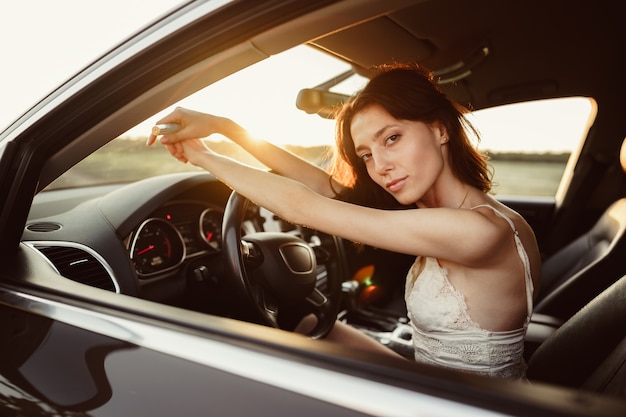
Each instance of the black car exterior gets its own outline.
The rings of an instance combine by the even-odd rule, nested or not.
[[[48,211],[31,222],[34,196],[76,163],[132,126],[199,88],[283,49],[408,6],[405,1],[268,0],[260,1],[192,1],[182,4],[115,48],[46,97],[0,134],[0,414],[4,416],[199,416],[214,415],[391,416],[534,415],[622,416],[626,411],[625,400],[538,382],[523,384],[462,375],[413,363],[355,351],[264,326],[159,303],[160,290],[152,292],[151,282],[139,280],[125,241],[141,223],[169,200],[208,187],[220,203],[225,205],[230,192],[207,175],[182,175],[142,181],[134,185],[95,188],[92,195],[73,198],[68,190],[63,202],[48,201],[38,206]],[[51,244],[80,250],[79,263],[103,265],[112,279],[108,290],[64,278],[40,249]],[[509,201],[525,209],[537,229],[548,230],[546,225],[558,217],[560,229],[569,225],[552,202]],[[564,8],[580,19],[587,2],[552,2],[549,10]],[[625,92],[621,60],[606,76],[613,80],[611,89]],[[185,272],[185,285],[195,277],[204,282],[205,269],[191,262]],[[603,4],[591,9],[611,25],[616,18],[612,7]],[[623,54],[624,36],[620,32],[610,44],[612,51]],[[499,2],[477,1],[477,10],[501,9]],[[510,90],[490,98],[501,103],[517,91]],[[622,136],[605,145],[614,153],[625,132],[621,125]],[[478,106],[488,106],[486,95],[475,98]],[[57,225],[62,217],[65,223],[51,231],[38,228]],[[542,2],[530,2],[538,14]],[[579,217],[600,211],[594,206]],[[449,3],[464,10],[463,1]],[[433,8],[437,0],[423,2]]]

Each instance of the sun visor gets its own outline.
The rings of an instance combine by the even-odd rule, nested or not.
[[[348,28],[325,37],[317,39],[311,43],[325,50],[332,51],[333,54],[338,55],[359,67],[368,68],[374,65],[393,62],[422,62],[430,57],[434,49],[429,41],[417,38],[387,17],[381,17]],[[355,45],[368,45],[371,47],[355,47]],[[386,36],[379,36],[382,32]]]

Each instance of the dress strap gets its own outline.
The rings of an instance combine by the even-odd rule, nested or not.
[[[530,316],[532,315],[533,307],[533,300],[534,286],[531,273],[530,262],[527,253],[519,236],[518,230],[512,220],[507,216],[495,208],[486,204],[471,207],[471,210],[481,207],[487,207],[491,209],[499,216],[507,221],[511,227],[514,233],[514,237],[519,257],[522,261],[525,272],[525,281],[527,304],[527,324],[530,320]]]

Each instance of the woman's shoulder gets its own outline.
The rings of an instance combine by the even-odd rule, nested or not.
[[[539,251],[535,235],[532,228],[521,214],[509,207],[491,197],[488,197],[494,202],[482,204],[473,209],[486,216],[497,216],[507,218],[510,226],[509,230],[513,229],[513,232],[518,236],[522,243],[524,250],[530,261],[533,279],[536,286],[540,277],[540,267],[541,263]],[[506,230],[504,225],[501,230]]]
[[[532,229],[523,217],[518,212],[490,197],[491,202],[488,200],[480,204],[472,206],[471,210],[489,221],[487,223],[492,225],[496,235],[503,239],[507,239],[511,234],[515,234],[519,236],[525,244],[524,246],[531,245],[535,245],[535,239]]]
[[[508,220],[516,228],[523,228],[527,226],[526,220],[516,211],[492,197],[487,195],[485,196],[485,200],[472,206],[471,210],[478,212],[491,218],[503,218]]]

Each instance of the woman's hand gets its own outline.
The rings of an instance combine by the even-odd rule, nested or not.
[[[238,126],[233,122],[225,118],[178,107],[171,113],[158,121],[156,124],[169,124],[171,123],[180,125],[180,129],[173,133],[165,134],[161,136],[161,143],[166,144],[174,144],[185,140],[203,138],[211,135],[217,133],[229,136],[231,132],[237,130]],[[158,136],[151,134],[146,142],[149,147],[156,142]]]
[[[172,123],[180,125],[180,129],[175,132],[166,134],[160,136],[160,142],[165,145],[170,154],[183,163],[189,162],[195,165],[199,165],[199,159],[201,154],[212,153],[200,139],[211,135],[217,133],[225,135],[229,134],[230,130],[236,130],[240,127],[228,119],[200,112],[178,107],[174,111],[157,122],[156,124],[168,124]],[[151,134],[146,142],[149,147],[157,141],[157,135]]]
[[[200,139],[187,139],[172,143],[170,143],[162,138],[161,141],[173,157],[184,163],[188,162],[196,166],[200,166],[200,159],[202,154],[213,153]]]

